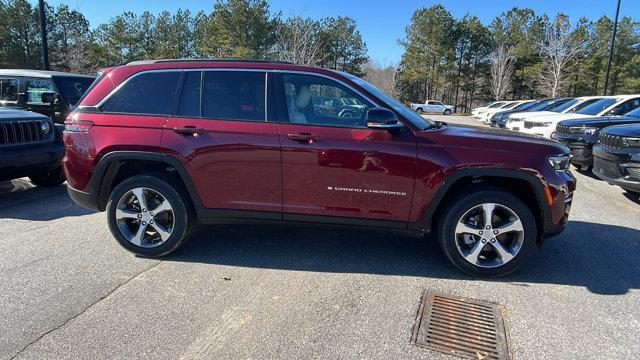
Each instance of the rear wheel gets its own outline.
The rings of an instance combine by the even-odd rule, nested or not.
[[[503,276],[519,268],[530,256],[535,246],[537,236],[535,219],[529,208],[520,200],[511,193],[496,189],[486,189],[481,191],[468,192],[451,201],[443,213],[444,217],[440,223],[439,236],[440,244],[446,256],[458,269],[475,276]]]
[[[186,194],[181,185],[172,179],[168,179],[147,175],[138,175],[125,180],[112,190],[107,206],[108,224],[112,234],[123,247],[135,254],[147,257],[159,257],[174,251],[190,238],[196,226],[196,219],[191,208]]]
[[[53,169],[43,173],[35,175],[29,176],[30,181],[34,184],[38,186],[47,187],[51,187],[58,186],[65,182],[65,178],[63,170],[61,164],[59,166]]]
[[[424,112],[422,108],[418,108],[417,107],[416,112],[421,115]]]

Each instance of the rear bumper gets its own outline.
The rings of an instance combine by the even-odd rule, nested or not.
[[[82,207],[92,210],[97,211],[101,211],[98,205],[97,196],[94,194],[81,191],[73,188],[67,185],[67,191],[69,196],[74,202]]]
[[[40,173],[53,169],[60,165],[65,150],[63,145],[52,142],[52,143],[40,145],[35,145],[31,147],[5,148],[0,148],[0,180],[8,180]]]

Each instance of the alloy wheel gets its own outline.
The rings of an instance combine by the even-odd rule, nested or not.
[[[158,246],[165,242],[172,234],[175,224],[175,218],[173,208],[167,199],[157,191],[149,188],[139,187],[128,191],[119,199],[116,209],[115,215],[117,224],[121,233],[128,241],[137,246],[148,248]]]
[[[501,266],[509,262],[518,254],[522,247],[524,239],[524,228],[521,220],[513,210],[503,205],[492,203],[484,203],[475,206],[465,212],[456,224],[455,233],[455,241],[458,252],[470,263],[481,268],[493,268]]]

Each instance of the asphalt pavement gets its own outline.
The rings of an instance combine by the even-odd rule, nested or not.
[[[640,294],[640,202],[639,197],[574,170],[579,182],[567,231],[547,241],[518,272],[501,279],[475,279],[461,273],[450,265],[432,237],[426,239],[402,232],[298,227],[221,225],[205,228],[201,235],[174,254],[161,260],[138,258],[122,249],[109,233],[104,215],[79,208],[67,197],[65,187],[36,188],[24,178],[0,184],[0,359],[157,358],[175,359],[290,358],[444,359],[448,356],[413,346],[410,339],[422,291],[427,290],[494,302],[503,306],[511,356],[517,359],[580,358],[640,358]],[[477,124],[475,120],[450,115],[444,121]]]

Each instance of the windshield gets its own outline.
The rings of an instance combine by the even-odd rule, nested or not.
[[[497,102],[493,104],[487,107],[491,108],[496,108],[500,107],[506,103],[504,102]]]
[[[585,107],[576,113],[587,115],[596,115],[603,111],[603,110],[616,103],[620,99],[614,98],[606,98],[595,102]]]
[[[635,116],[636,117],[640,117],[640,108],[637,108],[633,110],[623,115]]]
[[[545,111],[560,112],[558,109],[568,102],[572,101],[572,99],[560,99],[555,102],[551,104],[544,109]]]
[[[603,98],[596,98],[592,99],[586,100],[585,101],[575,106],[575,107],[568,111],[570,113],[576,113],[580,110],[593,103],[602,99]]]
[[[567,101],[563,103],[561,103],[557,106],[555,108],[554,106],[552,111],[560,113],[574,106],[580,102],[582,100],[578,99],[572,99],[574,100]]]
[[[547,107],[550,103],[553,100],[544,100],[537,103],[533,106],[528,109],[529,112],[540,111]]]
[[[94,80],[94,78],[90,77],[63,77],[57,76],[53,78],[53,79],[60,94],[64,100],[68,102],[71,106],[75,106],[86,91],[90,87]]]
[[[374,86],[363,80],[350,74],[341,72],[342,75],[346,76],[351,80],[378,98],[391,107],[416,126],[422,130],[435,125],[434,121],[423,117],[393,98]]]
[[[513,110],[522,110],[527,108],[534,104],[533,103],[532,101],[529,101],[521,103],[513,108]]]

